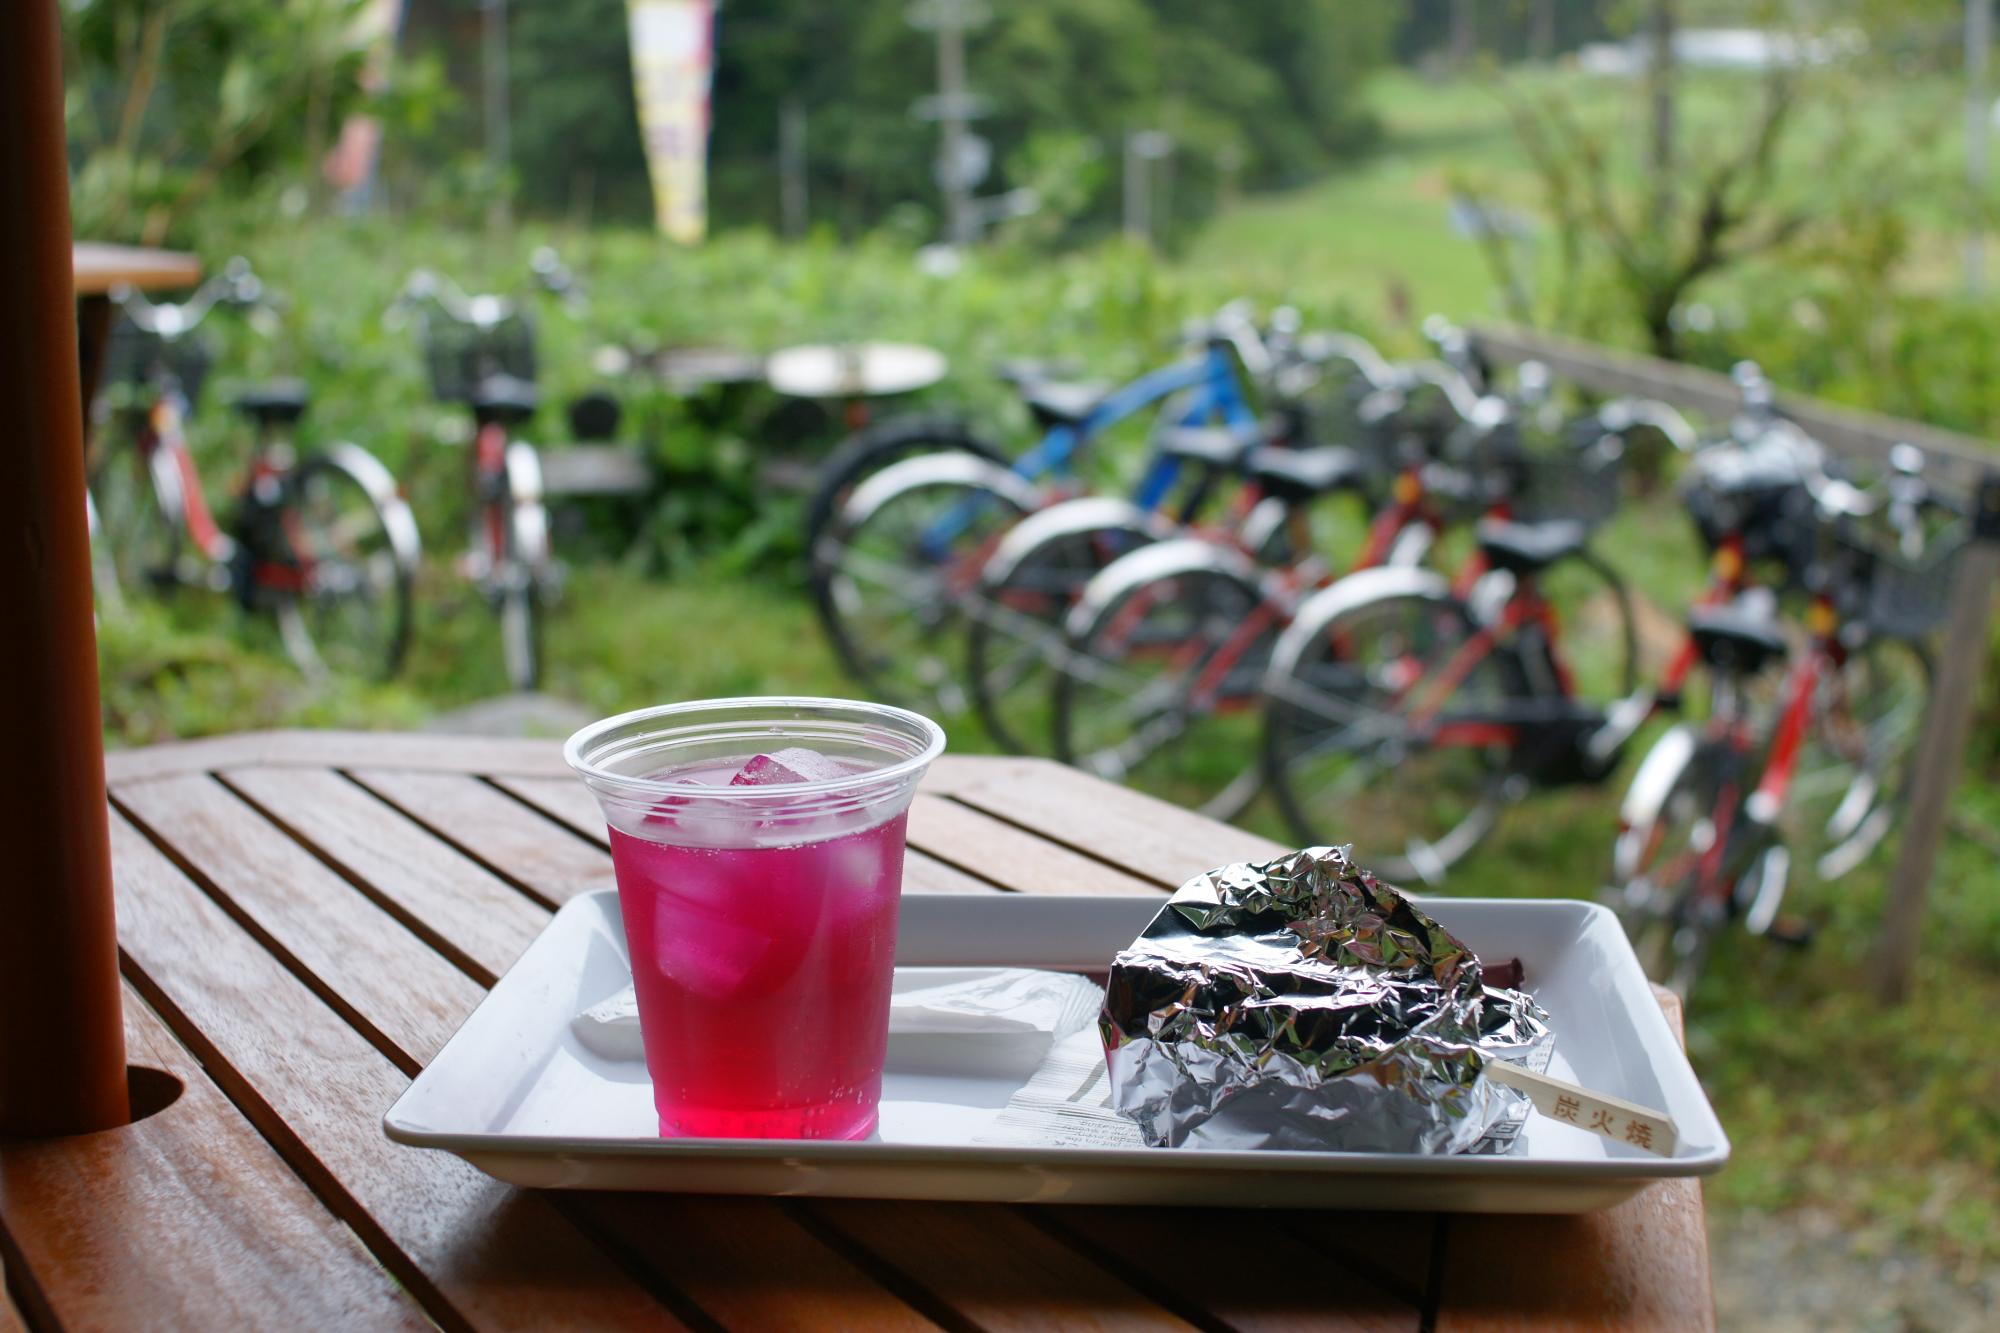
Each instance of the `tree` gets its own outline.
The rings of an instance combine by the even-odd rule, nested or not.
[[[1573,91],[1500,83],[1498,92],[1539,183],[1542,204],[1553,229],[1559,274],[1551,315],[1559,324],[1573,323],[1579,286],[1591,266],[1602,266],[1652,352],[1671,359],[1680,351],[1676,315],[1696,285],[1755,259],[1810,256],[1887,234],[1868,219],[1885,215],[1913,166],[1896,160],[1894,143],[1874,147],[1849,119],[1855,100],[1842,72],[1801,70],[1778,63],[1763,73],[1751,108],[1732,107],[1718,133],[1704,140],[1675,123],[1664,146],[1657,123],[1639,146],[1615,126],[1588,122],[1573,103]],[[1819,143],[1805,143],[1798,131],[1803,81],[1818,80]],[[1676,85],[1663,94],[1671,108],[1681,96]],[[1647,86],[1648,105],[1658,106],[1659,89]],[[1658,169],[1662,146],[1670,152],[1667,171]],[[1870,151],[1888,155],[1863,162]]]
[[[65,7],[65,62],[68,73],[67,121],[72,163],[72,211],[78,233],[155,244],[169,239],[220,186],[275,169],[316,170],[318,151],[331,144],[331,129],[362,99],[358,81],[364,53],[355,34],[360,0],[87,0]]]

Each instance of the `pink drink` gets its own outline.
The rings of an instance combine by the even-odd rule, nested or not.
[[[731,821],[740,836],[719,839],[698,797],[693,804],[664,801],[630,833],[613,825],[610,841],[635,982],[642,1035],[663,1136],[862,1138],[874,1130],[881,1081],[904,849],[905,815],[899,803],[882,823],[816,837],[813,818],[757,818],[754,803]],[[708,762],[652,773],[651,780],[726,789],[745,761]],[[728,840],[752,845],[683,845]]]

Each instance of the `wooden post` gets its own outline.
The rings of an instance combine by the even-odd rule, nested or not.
[[[1893,1003],[1906,997],[1921,940],[1928,890],[1973,721],[1979,675],[1988,652],[1994,589],[2000,578],[2000,473],[1987,477],[1978,494],[1973,541],[1961,555],[1950,599],[1946,635],[1914,767],[1902,841],[1891,884],[1877,960],[1877,983],[1882,996]]]
[[[0,6],[0,392],[13,420],[0,459],[0,692],[0,758],[8,766],[6,795],[0,799],[0,844],[8,860],[0,881],[0,1137],[57,1135],[109,1128],[129,1119],[111,880],[84,489],[83,435],[56,0],[14,0]]]

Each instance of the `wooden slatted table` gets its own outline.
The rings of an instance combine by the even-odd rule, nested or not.
[[[1582,1218],[1031,1207],[518,1191],[452,1157],[390,1143],[380,1117],[563,901],[612,882],[598,811],[549,743],[330,733],[269,733],[184,743],[109,756],[113,851],[131,1059],[180,1079],[186,1091],[161,1112],[116,1132],[0,1145],[0,1254],[17,1311],[0,1302],[0,1333],[16,1327],[544,1328],[1109,1327],[1476,1329],[1552,1326],[1708,1327],[1713,1317],[1699,1184],[1660,1183],[1617,1210]],[[1264,840],[1041,761],[945,757],[912,810],[907,882],[914,891],[1162,893],[1199,868],[1276,851]],[[1286,1275],[1283,1291],[1240,1282],[1250,1267]]]

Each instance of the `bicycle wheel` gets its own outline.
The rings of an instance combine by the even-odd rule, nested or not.
[[[815,604],[837,655],[854,679],[885,700],[949,715],[964,712],[968,702],[953,659],[966,601],[983,565],[1006,532],[1034,503],[1033,491],[996,462],[957,453],[908,459],[882,472],[856,491],[821,543],[826,576],[815,584]]]
[[[1741,791],[1726,799],[1724,786],[1736,762],[1722,742],[1697,740],[1687,728],[1675,728],[1661,738],[1639,767],[1628,795],[1614,858],[1614,880],[1609,893],[1648,977],[1685,996],[1698,978],[1717,934],[1730,918],[1735,890],[1728,840],[1741,815]]]
[[[89,489],[96,508],[107,565],[119,585],[130,591],[168,586],[176,581],[182,532],[178,521],[179,477],[160,474],[171,469],[162,453],[142,449],[123,437],[107,441],[90,475]]]
[[[1562,631],[1561,646],[1572,677],[1572,693],[1587,699],[1616,699],[1628,697],[1638,684],[1638,636],[1630,594],[1620,576],[1588,548],[1548,570],[1541,578],[1541,593],[1554,611]]]
[[[1267,685],[1265,761],[1276,800],[1298,839],[1307,844],[1353,842],[1358,860],[1386,878],[1435,884],[1490,830],[1504,801],[1513,747],[1492,733],[1490,722],[1528,694],[1519,664],[1508,652],[1483,651],[1472,643],[1479,629],[1463,604],[1436,588],[1409,590],[1404,571],[1387,571],[1379,592],[1331,600],[1334,613],[1309,615],[1310,603],[1284,639]],[[1412,715],[1419,707],[1431,713],[1427,722]]]
[[[1007,461],[999,449],[977,434],[966,421],[942,414],[922,413],[895,417],[870,425],[841,441],[817,471],[814,490],[806,510],[805,535],[811,565],[809,573],[817,588],[831,570],[818,557],[821,540],[857,486],[871,476],[904,459],[943,452],[962,452],[1004,465]]]
[[[86,488],[86,516],[94,597],[100,610],[116,617],[124,612],[123,596],[116,570],[111,561],[110,553],[94,498]]]
[[[1261,789],[1256,701],[1283,612],[1266,603],[1255,581],[1225,568],[1189,566],[1131,583],[1091,611],[1086,624],[1070,626],[1068,667],[1053,675],[1055,736],[1058,757],[1084,770],[1225,820],[1240,814]],[[1155,546],[1135,559],[1167,548]]]
[[[356,445],[344,444],[307,458],[291,476],[278,527],[287,548],[279,561],[264,557],[253,562],[253,577],[265,577],[264,570],[285,569],[296,583],[275,604],[285,648],[305,671],[378,678],[390,677],[401,667],[410,639],[414,582],[420,553],[415,520],[385,467]]]
[[[1148,516],[1124,501],[1088,497],[1049,508],[1024,520],[1010,533],[983,570],[969,607],[968,676],[972,701],[990,736],[1005,750],[1017,754],[1053,748],[1051,708],[1053,673],[1062,670],[1067,652],[1063,623],[1089,580],[1119,556],[1157,539],[1161,532]]]
[[[1906,790],[1909,760],[1919,735],[1929,698],[1932,666],[1922,646],[1907,641],[1877,636],[1849,655],[1839,669],[1820,680],[1814,724],[1807,733],[1779,821],[1785,840],[1821,880],[1835,880],[1861,864],[1891,830]]]

